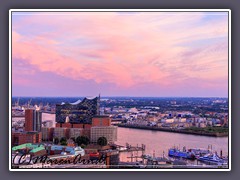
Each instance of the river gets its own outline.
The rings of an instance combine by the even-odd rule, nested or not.
[[[148,154],[153,155],[154,151],[156,156],[162,156],[164,150],[165,154],[167,154],[169,148],[173,147],[174,145],[180,147],[186,146],[186,148],[208,148],[208,145],[212,145],[212,149],[219,153],[221,149],[224,156],[228,156],[228,137],[214,137],[195,135],[166,132],[158,131],[147,130],[118,127],[118,136],[116,144],[125,146],[127,142],[128,143],[133,146],[140,146],[145,143],[146,147],[145,153]],[[55,114],[49,114],[43,113],[43,120],[55,120]],[[120,160],[129,161],[131,160],[127,158],[132,154],[129,153],[121,153]],[[138,152],[138,155],[141,155],[141,152]],[[133,155],[137,155],[136,153]]]
[[[148,154],[153,155],[154,152],[156,156],[162,156],[164,151],[166,155],[170,147],[177,146],[181,148],[185,145],[187,149],[192,148],[203,148],[207,149],[208,145],[212,145],[212,149],[220,154],[220,150],[222,150],[224,156],[228,156],[228,137],[214,137],[184,134],[167,132],[157,131],[138,129],[132,129],[128,128],[118,127],[118,139],[116,144],[125,146],[127,142],[128,143],[133,146],[140,146],[145,143],[146,147],[145,153]],[[125,161],[128,159],[125,159],[131,155],[130,153],[121,153],[120,159]],[[138,156],[141,155],[141,152],[138,152]],[[135,152],[134,155],[137,155]]]

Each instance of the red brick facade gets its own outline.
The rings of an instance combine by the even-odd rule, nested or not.
[[[63,122],[62,127],[68,128],[72,128],[73,127],[71,123],[64,123]]]
[[[12,133],[12,144],[14,145],[18,145],[28,143],[41,143],[42,141],[42,133],[40,132],[27,132],[23,133]]]
[[[62,124],[60,123],[56,123],[56,127],[62,127]]]
[[[73,124],[73,128],[83,128],[83,124]]]
[[[111,126],[111,118],[107,116],[99,116],[97,117],[93,117],[92,120],[92,126]]]
[[[26,109],[25,112],[25,131],[33,131],[33,110],[31,109]]]
[[[62,123],[56,123],[56,128],[64,128],[64,132],[62,132],[63,134],[66,138],[70,138],[69,133],[70,135],[70,129],[73,128],[79,128],[83,129],[82,134],[84,136],[88,136],[86,137],[90,138],[91,131],[91,127],[98,126],[111,126],[111,118],[108,116],[97,116],[92,118],[92,124],[80,124]],[[50,132],[53,134],[54,130]],[[56,135],[58,134],[56,133],[55,133]]]

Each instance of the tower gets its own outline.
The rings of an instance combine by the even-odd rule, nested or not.
[[[40,111],[32,109],[26,109],[25,112],[25,131],[34,131],[41,132],[42,120],[42,115]]]

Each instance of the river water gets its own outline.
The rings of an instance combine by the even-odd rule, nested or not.
[[[127,142],[128,143],[133,146],[141,146],[142,143],[146,145],[145,153],[152,155],[155,153],[155,156],[162,156],[164,151],[166,155],[170,147],[176,146],[180,147],[181,150],[184,145],[187,149],[194,148],[203,148],[207,149],[208,145],[212,145],[213,151],[217,151],[219,155],[221,149],[224,156],[228,156],[228,137],[213,137],[194,135],[176,133],[157,131],[138,129],[132,129],[128,128],[118,127],[118,139],[116,144],[125,146]],[[131,161],[128,157],[132,156],[130,153],[121,153],[120,160],[125,161]],[[137,155],[135,151],[134,156],[141,155],[140,151]]]
[[[224,156],[228,156],[228,137],[212,137],[196,135],[184,134],[167,132],[157,131],[138,129],[132,129],[128,128],[118,127],[117,131],[118,135],[116,144],[125,146],[127,143],[133,146],[141,146],[141,144],[147,145],[146,146],[145,154],[153,155],[154,152],[156,156],[162,156],[164,151],[166,155],[170,147],[176,146],[180,147],[181,150],[184,145],[187,149],[192,148],[202,148],[207,149],[208,145],[212,145],[213,151],[217,151],[219,154],[221,149]],[[55,114],[49,114],[43,113],[43,120],[51,120],[55,121]],[[121,161],[130,161],[129,157],[132,153],[121,153],[120,158]],[[136,154],[136,152],[132,155],[141,155],[141,151]]]

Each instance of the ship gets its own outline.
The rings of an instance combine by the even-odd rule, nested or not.
[[[194,148],[187,150],[193,153],[194,153],[196,159],[203,156],[207,154],[210,154],[212,152],[208,149],[203,149],[198,148]]]
[[[221,158],[216,154],[218,153],[210,153],[212,154],[207,154],[204,156],[198,158],[198,160],[206,163],[220,165],[227,165],[228,163],[226,159]]]
[[[184,146],[182,151],[176,148],[173,148],[169,149],[168,154],[170,157],[174,157],[188,159],[194,160],[196,158],[194,152],[190,151],[189,150],[188,152]]]

